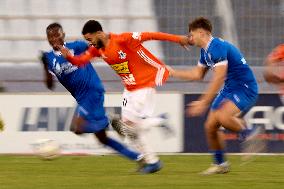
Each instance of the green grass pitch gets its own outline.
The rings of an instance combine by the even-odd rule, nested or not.
[[[228,159],[231,163],[231,172],[223,175],[204,176],[197,174],[208,167],[210,163],[210,156],[202,155],[203,156],[179,155],[166,155],[161,157],[164,164],[164,168],[156,174],[142,175],[135,173],[136,164],[115,155],[99,156],[64,156],[51,161],[44,161],[32,156],[18,156],[0,155],[0,189],[102,189],[181,189],[185,188],[196,189],[201,189],[205,188],[214,189],[279,189],[284,189],[284,156],[259,156],[252,162],[242,165],[241,164],[240,156],[229,156]]]

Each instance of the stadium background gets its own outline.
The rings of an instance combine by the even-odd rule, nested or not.
[[[81,29],[85,21],[89,19],[96,19],[101,21],[105,31],[117,32],[132,31],[158,31],[179,34],[187,34],[188,22],[194,18],[200,16],[208,17],[213,23],[215,35],[232,42],[241,49],[257,77],[260,87],[260,93],[264,94],[259,104],[270,108],[258,112],[258,120],[254,119],[252,124],[264,124],[273,133],[277,134],[270,137],[280,145],[272,152],[283,152],[283,131],[282,116],[276,125],[273,121],[274,108],[281,107],[276,88],[264,82],[262,77],[263,61],[265,57],[274,46],[283,42],[284,6],[284,0],[165,0],[103,0],[0,0],[0,82],[2,93],[1,115],[5,114],[6,108],[3,104],[10,106],[3,100],[9,95],[13,96],[22,95],[24,100],[26,95],[42,93],[50,94],[43,84],[43,71],[38,59],[39,51],[50,49],[45,36],[45,27],[52,22],[58,22],[62,24],[67,36],[67,40],[81,39]],[[175,93],[185,96],[180,102],[172,100],[167,105],[169,109],[173,106],[182,102],[180,115],[184,122],[184,138],[192,137],[192,132],[187,130],[195,126],[187,127],[189,121],[194,124],[201,124],[200,120],[189,120],[184,117],[183,106],[194,97],[189,95],[202,92],[210,79],[210,73],[204,82],[186,82],[172,79],[164,86],[157,89],[163,94]],[[199,51],[195,48],[190,48],[189,52],[175,44],[164,42],[147,42],[146,46],[156,55],[166,63],[178,68],[187,68],[196,64]],[[119,79],[109,67],[102,62],[94,62],[95,67],[103,80],[106,90],[110,94],[114,92],[119,93],[123,90]],[[205,152],[206,148],[202,130],[195,130],[193,136],[204,142],[193,151]],[[192,144],[185,142],[183,151],[191,151]],[[66,92],[66,90],[58,83],[55,92]],[[41,112],[47,112],[44,108]],[[11,102],[13,107],[13,101],[8,98]]]
[[[189,21],[198,16],[206,16],[212,20],[214,27],[214,34],[236,44],[243,52],[248,62],[253,68],[260,82],[260,92],[275,91],[275,89],[262,82],[261,68],[264,58],[273,47],[282,42],[284,32],[283,28],[284,2],[280,0],[201,0],[145,0],[141,1],[133,0],[59,0],[0,0],[0,81],[7,92],[48,92],[41,82],[42,78],[42,71],[37,58],[39,51],[48,49],[48,44],[45,39],[45,29],[48,24],[55,21],[60,22],[66,30],[67,39],[81,39],[81,29],[84,22],[89,19],[97,19],[102,22],[105,31],[117,32],[132,31],[159,31],[180,34],[186,34]],[[149,42],[147,45],[153,53],[170,65],[182,67],[187,67],[195,64],[198,57],[198,52],[194,47],[189,53],[177,45],[165,42]],[[104,65],[97,68],[103,79],[108,92],[114,92],[121,91],[122,87],[118,79],[109,68]],[[169,91],[176,90],[184,92],[196,92],[204,88],[204,84],[188,83],[173,80],[159,90]],[[60,85],[56,91],[65,91]]]

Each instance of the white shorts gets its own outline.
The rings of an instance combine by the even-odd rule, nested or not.
[[[143,88],[133,91],[128,91],[125,89],[123,94],[122,113],[122,119],[124,120],[128,120],[134,122],[138,122],[142,119],[153,116],[155,106],[156,90],[155,88]]]

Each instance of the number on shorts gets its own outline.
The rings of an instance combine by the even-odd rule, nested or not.
[[[127,99],[125,97],[123,100],[123,103],[122,103],[124,107],[126,107],[127,101]]]

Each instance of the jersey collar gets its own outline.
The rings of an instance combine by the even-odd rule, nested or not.
[[[207,52],[209,48],[212,41],[213,41],[214,37],[211,36],[211,37],[208,43],[207,44],[205,49],[203,49]]]

